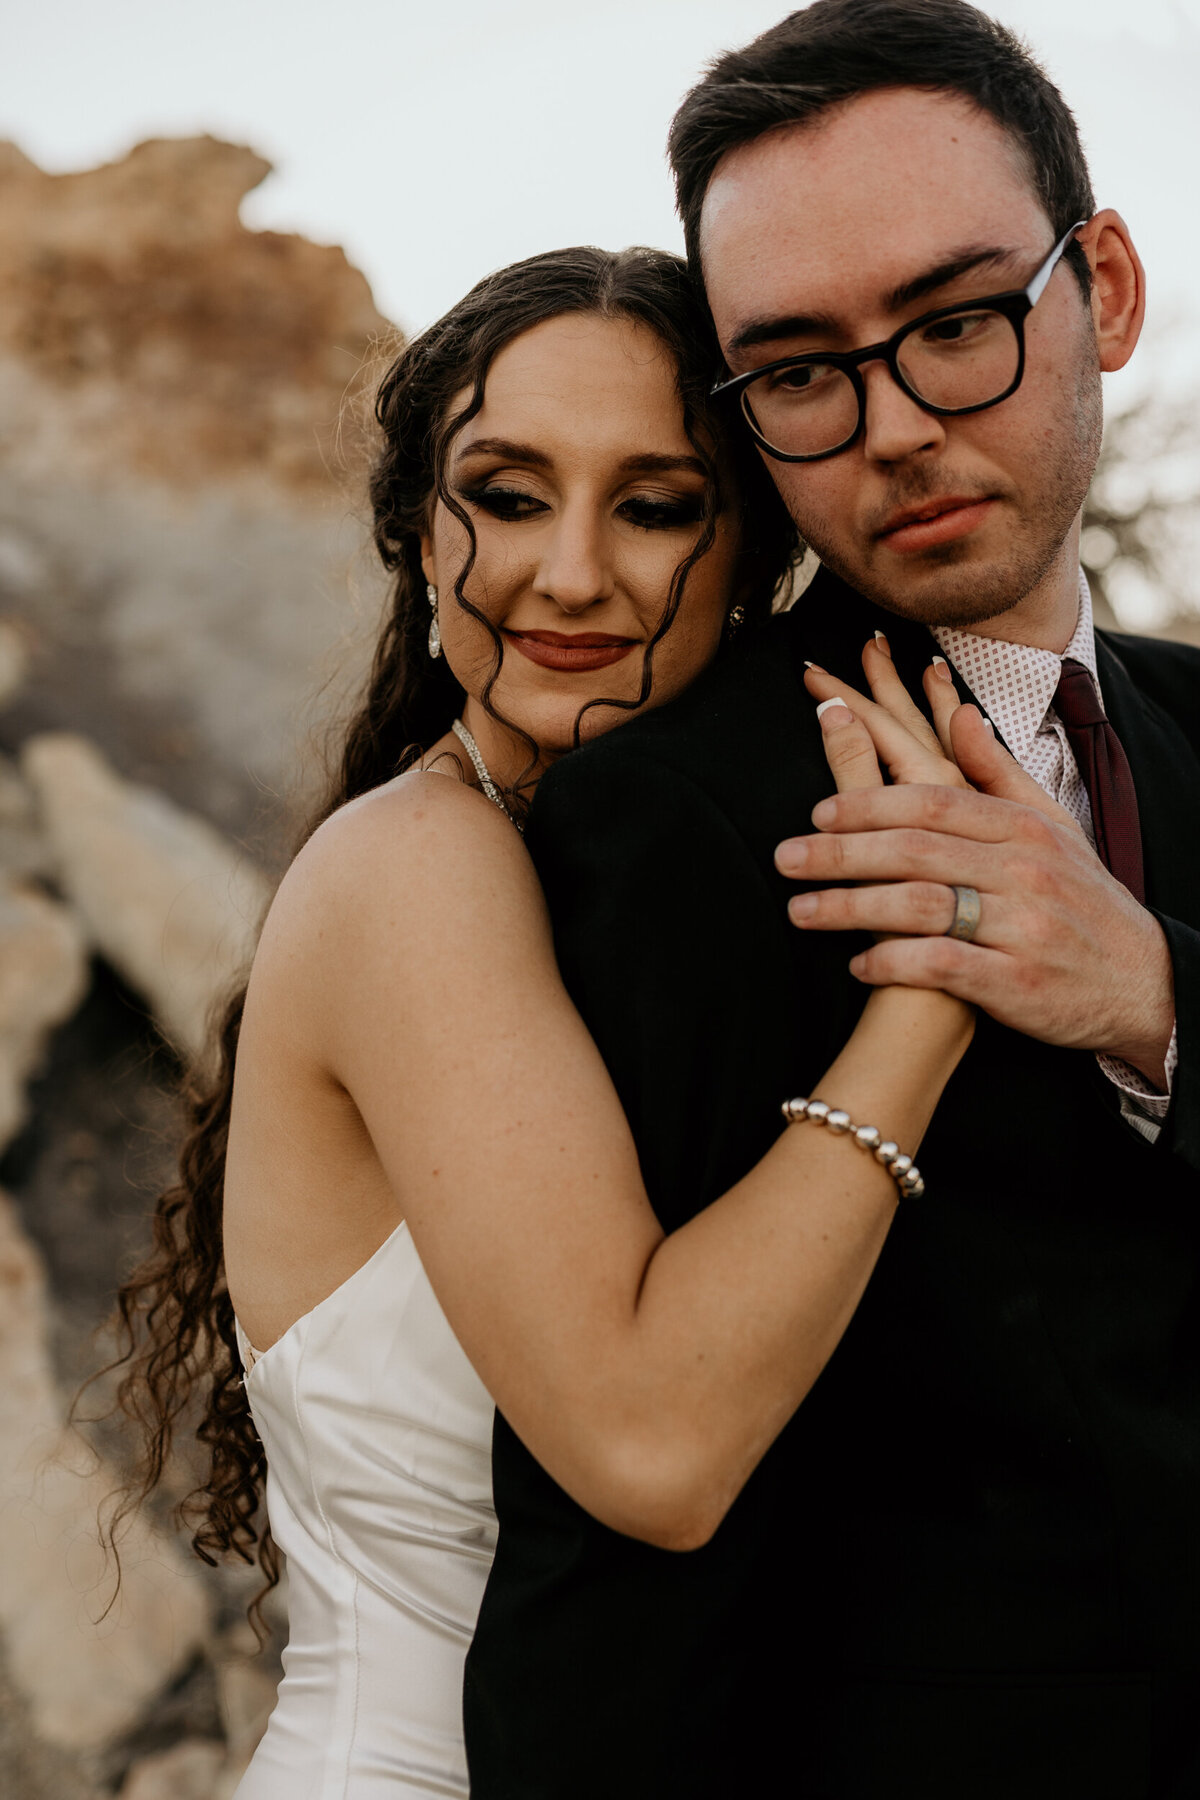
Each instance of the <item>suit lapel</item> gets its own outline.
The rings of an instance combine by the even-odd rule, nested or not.
[[[1148,905],[1194,926],[1200,924],[1200,762],[1190,742],[1165,710],[1138,688],[1116,650],[1097,633],[1098,668],[1106,710],[1128,756],[1138,800]]]

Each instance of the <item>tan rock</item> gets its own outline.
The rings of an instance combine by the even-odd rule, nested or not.
[[[248,230],[238,217],[241,199],[270,173],[270,163],[246,147],[200,137],[144,142],[116,163],[77,173],[47,174],[19,153],[0,158],[0,344],[33,377],[73,396],[74,435],[64,447],[71,468],[89,460],[100,470],[114,457],[155,478],[191,484],[200,474],[235,470],[324,490],[346,391],[374,338],[390,329],[373,305],[368,283],[338,248],[311,243],[299,236]],[[23,458],[40,460],[55,424],[46,417],[35,426]]]
[[[11,603],[12,598],[21,599],[34,595],[48,585],[50,577],[49,559],[29,538],[27,533],[9,529],[0,529],[0,597]],[[20,630],[10,619],[6,624],[9,628]]]
[[[0,1150],[14,1137],[26,1118],[25,1084],[40,1062],[50,1031],[74,1012],[86,992],[88,979],[85,943],[79,924],[68,909],[31,888],[0,875]]]
[[[102,1796],[96,1779],[98,1771],[80,1766],[85,1759],[46,1744],[35,1737],[30,1724],[27,1707],[15,1691],[0,1656],[0,1794],[7,1800],[111,1800],[111,1791]]]
[[[149,1005],[163,1033],[183,1054],[194,1054],[202,1047],[212,1006],[248,962],[271,889],[261,871],[202,818],[181,810],[155,791],[124,782],[87,740],[67,734],[43,734],[26,741],[20,767],[36,796],[59,883],[82,920],[94,944]]]
[[[24,683],[29,668],[29,653],[27,639],[18,627],[9,620],[0,620],[0,707],[6,706],[18,694]]]
[[[187,1739],[163,1753],[139,1759],[131,1768],[119,1792],[118,1800],[215,1800],[225,1759],[223,1747],[212,1740]]]
[[[268,1667],[264,1654],[250,1654],[240,1649],[226,1649],[215,1657],[219,1706],[231,1764],[243,1769],[247,1766],[264,1733],[277,1699],[277,1672]]]
[[[318,783],[309,746],[365,672],[386,582],[370,544],[364,462],[376,439],[368,400],[398,335],[376,310],[366,281],[337,248],[243,225],[239,201],[269,172],[254,150],[203,138],[150,141],[111,166],[49,175],[11,146],[0,148],[0,611],[19,606],[33,653],[21,700],[26,720],[85,731],[120,768],[238,832],[264,829],[263,816],[307,812]],[[271,848],[281,861],[294,830],[289,821]]]
[[[178,1547],[141,1516],[133,1520],[122,1542],[122,1581],[119,1596],[103,1618],[113,1581],[96,1529],[100,1510],[118,1483],[114,1471],[64,1433],[62,1404],[51,1367],[44,1269],[7,1198],[0,1196],[0,1633],[7,1649],[8,1677],[26,1705],[36,1735],[53,1745],[82,1751],[98,1749],[132,1727],[156,1694],[180,1672],[204,1639],[208,1618],[207,1594]]]
[[[0,753],[0,875],[10,878],[25,878],[45,875],[49,867],[49,851],[40,828],[34,796],[19,774],[12,760]]]

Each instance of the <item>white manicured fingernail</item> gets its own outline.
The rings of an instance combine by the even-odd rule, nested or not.
[[[890,646],[887,638],[881,630],[874,631],[874,638],[876,645],[885,656],[891,657]]]
[[[947,682],[952,682],[953,677],[945,657],[935,654],[932,660],[934,668],[941,679]]]
[[[994,737],[995,735],[995,729],[990,719],[985,718],[983,722],[988,732]]]
[[[816,711],[817,718],[821,718],[830,708],[841,707],[845,710],[849,711],[844,702],[835,697],[826,700],[818,704]]]

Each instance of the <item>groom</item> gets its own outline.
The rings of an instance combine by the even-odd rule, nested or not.
[[[715,67],[683,104],[670,141],[690,256],[704,280],[727,360],[732,429],[752,429],[798,526],[825,565],[804,598],[682,698],[565,759],[543,781],[528,835],[552,909],[563,973],[609,1064],[636,1136],[650,1196],[668,1230],[730,1185],[770,1146],[785,1095],[806,1092],[847,1038],[871,982],[944,986],[980,1008],[979,1031],[920,1148],[927,1196],[904,1202],[858,1312],[821,1378],[705,1547],[677,1556],[619,1537],[580,1512],[498,1420],[494,1463],[501,1546],[467,1670],[466,1719],[474,1800],[1134,1800],[1200,1793],[1200,655],[1175,645],[1096,634],[1078,560],[1080,513],[1100,442],[1099,374],[1126,362],[1142,322],[1142,271],[1122,220],[1096,207],[1070,111],[1018,42],[962,0],[820,0]],[[896,787],[841,796],[814,833],[808,816],[830,786],[803,662],[855,679],[862,643],[882,627],[910,689],[938,649],[1020,763],[1081,822],[1101,854],[1082,859],[1027,809],[979,794]],[[945,936],[962,886],[981,895],[973,942]]]

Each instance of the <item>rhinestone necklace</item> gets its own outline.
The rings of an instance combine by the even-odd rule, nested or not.
[[[509,819],[519,832],[523,834],[523,825],[510,811],[499,789],[491,777],[475,739],[461,719],[454,719],[451,730],[463,745],[471,761],[483,792]]]

